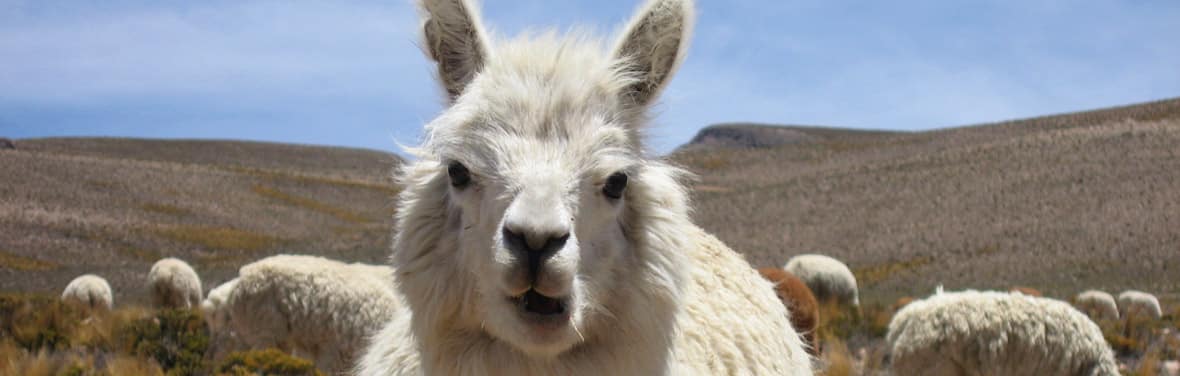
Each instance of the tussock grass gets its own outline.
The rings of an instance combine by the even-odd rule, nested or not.
[[[58,269],[61,266],[55,263],[17,255],[1,250],[0,251],[0,267],[22,271],[45,271]]]
[[[316,368],[312,362],[304,359],[292,356],[276,349],[257,350],[231,353],[216,369],[217,374],[240,376],[255,375],[300,376],[316,376],[323,375]]]
[[[259,184],[255,184],[252,189],[256,194],[294,206],[326,214],[334,217],[342,221],[357,224],[364,224],[372,222],[370,219],[345,209],[323,203],[310,198],[302,197],[280,191],[280,190],[264,186]]]
[[[195,310],[154,310],[138,306],[124,307],[91,316],[59,302],[54,296],[23,294],[0,294],[0,375],[56,376],[61,375],[251,375],[323,376],[312,361],[293,356],[276,349],[262,349],[232,353],[216,360],[210,350],[210,335],[199,312]]]
[[[175,241],[197,245],[209,249],[226,250],[258,251],[274,247],[280,243],[281,239],[272,236],[226,227],[210,227],[181,225],[161,228],[154,230],[157,234]]]

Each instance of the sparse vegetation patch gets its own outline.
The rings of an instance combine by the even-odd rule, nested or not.
[[[865,267],[853,269],[853,273],[861,286],[869,286],[885,280],[898,273],[918,268],[926,265],[932,262],[932,258],[927,256],[920,256],[913,258],[895,262],[891,262]]]

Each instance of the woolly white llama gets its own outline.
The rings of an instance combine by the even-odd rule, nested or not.
[[[275,347],[312,359],[320,369],[332,373],[349,370],[366,345],[368,336],[380,329],[402,305],[393,286],[393,269],[387,266],[350,264],[315,256],[278,255],[266,258],[239,268],[239,276],[222,310],[228,310],[228,328],[242,343],[252,347]]]
[[[232,329],[229,309],[226,309],[228,299],[239,279],[235,278],[211,289],[199,306],[210,333],[210,343],[206,355],[212,359],[220,359],[225,355],[231,352],[243,349],[247,347]]]
[[[228,310],[223,309],[238,281],[237,277],[212,289],[200,305],[205,320],[211,331],[216,332],[227,327],[229,320],[229,314]]]
[[[1111,294],[1097,290],[1087,290],[1080,293],[1075,297],[1074,304],[1081,310],[1091,317],[1098,319],[1118,319],[1120,316],[1118,307],[1114,298]]]
[[[1162,317],[1162,310],[1158,299],[1152,294],[1136,290],[1126,290],[1119,294],[1118,299],[1120,313],[1124,317],[1134,317],[1136,316],[1153,319],[1158,319]]]
[[[75,306],[94,311],[101,311],[110,310],[113,305],[113,296],[111,288],[105,279],[96,275],[90,274],[85,274],[74,279],[67,285],[62,294],[61,301]]]
[[[190,265],[184,261],[176,258],[165,258],[156,262],[151,268],[148,275],[148,285],[153,306],[157,308],[190,308],[197,307],[202,301],[202,290],[200,278]]]
[[[680,170],[644,157],[639,137],[649,108],[685,54],[693,9],[690,0],[650,0],[638,13],[608,55],[593,38],[543,34],[507,40],[488,38],[469,0],[424,0],[424,46],[437,65],[439,79],[449,96],[449,108],[426,126],[426,140],[412,151],[419,159],[402,167],[397,229],[392,256],[399,287],[409,306],[377,335],[357,369],[361,375],[418,374],[461,375],[586,375],[734,374],[809,375],[809,359],[772,287],[742,257],[691,223]]]
[[[792,257],[783,268],[804,281],[812,291],[815,296],[821,303],[833,301],[843,305],[859,306],[859,298],[857,282],[853,274],[846,264],[834,258],[828,256],[815,254],[806,254]]]
[[[944,293],[940,291],[929,298],[912,302],[900,310],[890,322],[887,338],[893,375],[953,375],[1035,376],[1119,375],[1112,351],[1098,326],[1086,316],[1065,302],[1013,292],[988,292],[968,291]]]

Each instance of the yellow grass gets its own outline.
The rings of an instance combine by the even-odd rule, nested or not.
[[[150,203],[148,204],[141,205],[141,208],[146,211],[173,216],[183,216],[191,214],[189,210],[172,205]]]
[[[280,239],[272,236],[226,227],[210,227],[182,225],[155,229],[156,233],[172,240],[203,246],[208,249],[225,250],[259,251],[273,247],[280,243]]]
[[[343,221],[356,224],[363,224],[371,222],[371,220],[347,210],[326,204],[313,199],[294,195],[283,192],[276,189],[257,184],[255,184],[252,189],[256,194],[283,202],[290,205],[307,209],[330,215]]]
[[[0,250],[0,267],[22,271],[43,271],[54,270],[60,267],[57,263],[35,259],[17,255]]]

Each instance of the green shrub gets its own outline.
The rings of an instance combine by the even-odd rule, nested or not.
[[[322,375],[315,367],[311,361],[292,356],[279,350],[271,348],[271,349],[236,352],[229,355],[217,368],[217,373],[221,374],[238,376],[255,375],[300,376],[318,376]]]
[[[200,315],[190,310],[162,310],[153,317],[131,321],[119,334],[120,341],[131,354],[148,357],[155,360],[170,375],[188,375],[202,373],[202,360],[209,343],[209,335]]]

